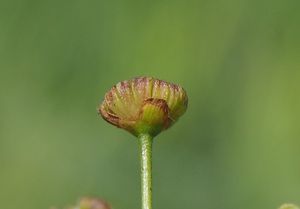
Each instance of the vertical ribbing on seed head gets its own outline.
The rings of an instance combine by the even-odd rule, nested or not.
[[[99,114],[108,122],[118,127],[126,130],[137,136],[148,132],[149,135],[155,136],[163,130],[167,129],[177,121],[179,117],[183,115],[187,108],[188,98],[185,90],[181,86],[174,84],[150,77],[139,77],[129,80],[120,82],[111,88],[106,94],[104,100],[98,109]]]

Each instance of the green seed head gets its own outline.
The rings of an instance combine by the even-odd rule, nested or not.
[[[85,197],[80,200],[77,206],[76,206],[69,209],[110,209],[110,206],[105,202],[104,201],[97,198],[93,198]]]
[[[278,209],[299,209],[299,207],[295,206],[297,205],[291,204],[284,204]]]
[[[98,110],[99,114],[108,122],[118,127],[126,130],[136,136],[143,134],[149,134],[154,137],[162,131],[167,129],[176,122],[181,115],[183,115],[187,108],[188,98],[184,89],[180,86],[150,77],[139,77],[131,80],[120,82],[111,88],[111,90],[106,93],[105,98]]]

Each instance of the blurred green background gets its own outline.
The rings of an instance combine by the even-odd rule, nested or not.
[[[189,97],[189,109],[176,125],[156,138],[154,145],[154,208],[174,209],[191,208],[222,209],[274,209],[284,202],[300,203],[300,19],[300,0],[197,0],[149,1],[139,0],[76,0],[72,1],[60,0],[0,0],[0,193],[1,209],[47,209],[51,206],[61,207],[73,203],[80,197],[85,195],[100,196],[108,200],[117,209],[140,209],[139,168],[137,142],[133,136],[108,124],[96,115],[96,108],[109,88],[119,81],[142,75],[148,75],[180,84],[187,90]]]

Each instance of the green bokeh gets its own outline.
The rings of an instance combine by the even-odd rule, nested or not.
[[[59,0],[0,0],[0,203],[2,209],[47,209],[51,206],[64,207],[84,195],[100,196],[108,200],[117,209],[139,209],[140,205],[137,141],[129,134],[108,124],[97,116],[96,108],[106,91],[118,81],[141,75],[148,75],[180,84],[187,90],[189,97],[189,107],[187,113],[169,130],[158,136],[154,143],[154,208],[175,209],[189,208],[224,209],[241,209],[275,208],[284,202],[300,203],[300,0],[222,0],[210,1],[206,0],[140,1],[134,0],[90,1],[77,0],[71,1]]]

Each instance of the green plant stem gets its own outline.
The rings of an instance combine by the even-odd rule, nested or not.
[[[149,135],[145,134],[139,136],[140,153],[141,173],[141,183],[142,203],[142,209],[152,209],[152,142],[153,138]]]

